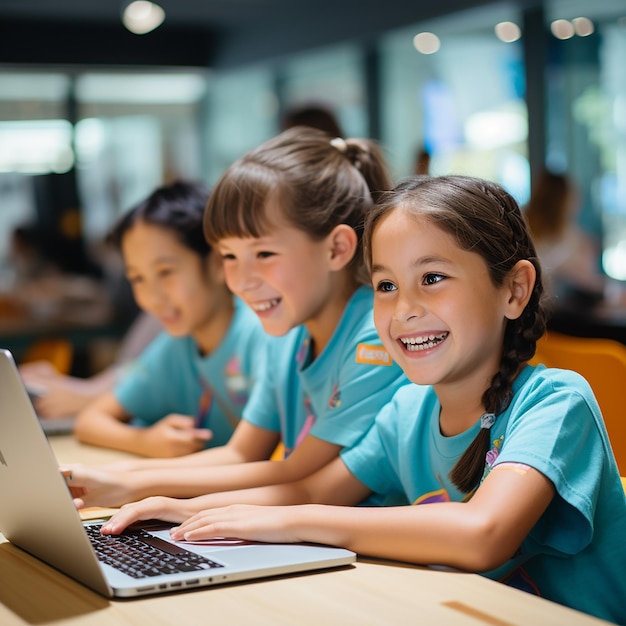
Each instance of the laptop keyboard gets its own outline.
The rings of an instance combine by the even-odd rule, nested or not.
[[[180,572],[189,572],[224,567],[218,563],[149,534],[142,530],[127,531],[120,535],[101,535],[100,525],[89,525],[85,528],[100,561],[134,578],[142,578]]]

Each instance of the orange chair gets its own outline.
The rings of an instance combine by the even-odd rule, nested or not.
[[[574,337],[550,331],[538,341],[536,356],[532,359],[531,364],[542,363],[548,367],[574,370],[583,376],[590,384],[598,401],[621,475],[626,475],[626,346],[616,341],[608,339]]]
[[[73,356],[73,346],[68,340],[60,338],[44,338],[36,341],[30,345],[20,359],[20,363],[24,363],[38,361],[47,361],[52,364],[59,373],[68,375],[71,371]]]

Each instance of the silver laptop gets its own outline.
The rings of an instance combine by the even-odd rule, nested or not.
[[[169,540],[168,529],[156,522],[144,524],[141,529],[133,529],[118,538],[101,536],[98,523],[81,522],[50,446],[32,406],[10,352],[0,349],[0,532],[12,543],[103,595],[109,597],[133,597],[291,573],[345,566],[355,561],[356,555],[349,550],[315,545],[254,543],[221,538],[200,543],[176,543]],[[148,555],[152,563],[126,564],[127,554],[138,556],[145,561]],[[98,556],[89,535],[93,535],[93,543],[103,542],[102,556]],[[123,541],[121,546],[110,542]]]

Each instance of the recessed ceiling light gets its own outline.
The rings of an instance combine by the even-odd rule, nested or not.
[[[519,40],[521,36],[521,30],[518,25],[513,22],[505,21],[497,24],[494,29],[497,37],[502,41],[506,43],[510,43]]]
[[[571,20],[576,34],[583,37],[591,35],[594,31],[594,27],[593,23],[589,18],[585,17],[578,17]]]
[[[554,36],[559,39],[563,40],[568,39],[574,36],[574,27],[570,21],[563,19],[556,19],[551,24],[551,31]]]
[[[432,54],[438,51],[441,45],[439,37],[433,33],[429,32],[423,32],[416,35],[413,40],[413,44],[417,51],[423,54]]]
[[[145,0],[135,0],[126,6],[123,12],[122,21],[125,27],[131,32],[135,34],[145,34],[152,31],[162,24],[165,18],[165,12],[160,6],[152,2]]]

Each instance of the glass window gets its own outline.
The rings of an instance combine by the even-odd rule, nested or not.
[[[547,73],[548,124],[547,133],[547,163],[551,168],[568,172],[576,182],[581,194],[580,222],[585,229],[601,241],[603,252],[601,262],[604,272],[613,279],[626,280],[626,75],[623,68],[626,55],[626,6],[618,0],[599,0],[593,3],[554,1],[546,9],[547,29],[550,33],[550,61]]]
[[[529,172],[526,143],[528,131],[521,41],[515,37],[503,41],[496,36],[495,25],[511,21],[514,32],[521,24],[519,13],[507,6],[492,5],[487,8],[477,9],[414,25],[392,33],[382,39],[381,54],[382,139],[389,151],[391,166],[396,177],[406,176],[416,171],[416,157],[423,148],[430,156],[430,171],[434,174],[457,173],[479,176],[501,182],[522,204],[528,198]]]
[[[77,116],[75,144],[77,157],[78,183],[83,211],[83,230],[89,240],[100,240],[120,214],[145,197],[158,186],[179,177],[203,179],[201,137],[197,129],[209,78],[205,72],[130,72],[123,73],[87,72],[77,76],[75,86]]]
[[[357,137],[368,136],[368,124],[364,72],[364,63],[362,51],[356,45],[342,45],[292,57],[281,69],[281,94],[283,109],[287,111],[305,106],[319,106],[334,114],[340,127],[346,136]]]
[[[204,175],[202,136],[198,131],[209,75],[203,71],[79,72],[72,76],[62,72],[15,72],[0,72],[0,187],[6,191],[0,218],[0,233],[9,233],[17,222],[51,220],[45,211],[54,210],[46,193],[40,194],[37,189],[47,189],[55,174],[70,174],[62,176],[65,194],[76,207],[77,197],[81,210],[82,233],[88,241],[99,241],[122,212],[143,198],[157,186],[178,177],[203,179]],[[0,259],[7,255],[7,242],[4,234],[0,239]]]
[[[277,101],[274,89],[274,78],[272,70],[267,67],[254,67],[215,74],[211,81],[206,101],[206,135],[205,139],[208,180],[210,184],[214,184],[227,167],[241,155],[272,136],[276,132],[275,122],[277,110]]]
[[[16,227],[30,223],[36,219],[36,199],[34,176],[54,172],[64,172],[73,165],[73,153],[71,147],[72,133],[71,126],[67,121],[67,98],[70,87],[69,77],[61,73],[36,72],[28,73],[6,71],[0,73],[0,194],[2,205],[0,212],[0,265],[6,266],[11,234]]]

